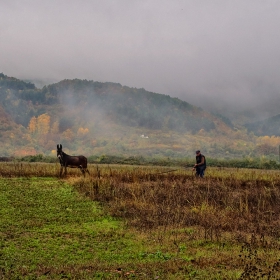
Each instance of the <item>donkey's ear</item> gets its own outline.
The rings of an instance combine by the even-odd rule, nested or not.
[[[62,149],[62,145],[60,143],[60,149]]]
[[[59,149],[59,145],[57,143],[57,149]]]

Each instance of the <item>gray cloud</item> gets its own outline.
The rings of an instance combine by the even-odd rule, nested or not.
[[[278,97],[280,86],[279,72],[280,66],[280,38],[278,29],[280,24],[280,1],[247,0],[243,1],[227,0],[177,0],[173,1],[157,0],[152,1],[146,0],[140,1],[120,0],[116,1],[104,0],[60,0],[38,1],[34,0],[8,1],[0,0],[0,71],[7,75],[28,79],[52,79],[77,78],[101,81],[111,81],[134,87],[143,87],[147,90],[179,97],[196,105],[212,107],[224,103],[233,108],[243,109],[258,107],[270,100],[273,104]]]

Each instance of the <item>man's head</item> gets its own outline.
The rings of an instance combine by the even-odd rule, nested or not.
[[[196,153],[197,156],[200,155],[200,150],[197,150]]]

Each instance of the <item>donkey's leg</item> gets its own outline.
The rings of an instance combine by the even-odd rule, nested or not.
[[[65,165],[65,167],[64,170],[65,168],[64,174],[66,177],[67,173],[67,167]]]
[[[88,173],[90,175],[89,171],[86,165],[85,167],[84,165],[83,170],[84,168],[84,172]]]
[[[85,178],[85,171],[83,167],[82,166],[81,164],[79,167],[81,171]]]
[[[62,176],[63,168],[63,166],[61,166],[60,171],[60,178]]]

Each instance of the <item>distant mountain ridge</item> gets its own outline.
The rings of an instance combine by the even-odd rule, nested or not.
[[[20,80],[0,74],[0,100],[7,113],[11,115],[14,121],[26,127],[32,116],[37,116],[45,111],[45,113],[50,113],[56,117],[61,117],[60,112],[55,112],[54,107],[59,106],[64,106],[63,114],[69,114],[67,108],[71,108],[71,110],[82,111],[85,118],[89,115],[85,110],[97,111],[104,114],[112,120],[124,124],[122,125],[145,127],[152,129],[161,129],[178,130],[182,132],[189,131],[194,133],[201,129],[208,131],[212,129],[216,129],[216,125],[223,122],[222,118],[210,114],[184,101],[169,96],[151,92],[141,89],[131,88],[115,83],[103,83],[85,80],[73,79],[75,80],[66,80],[38,89],[31,83],[26,83]],[[75,117],[81,120],[78,113]]]
[[[34,154],[38,153],[53,154],[57,143],[62,143],[71,151],[77,153],[100,154],[137,155],[179,157],[190,155],[198,148],[203,148],[208,154],[234,156],[244,154],[253,149],[251,138],[242,127],[236,130],[230,120],[220,115],[212,114],[185,101],[162,94],[150,92],[142,88],[138,89],[124,86],[118,83],[107,82],[103,83],[90,80],[68,79],[38,88],[33,83],[7,76],[2,73],[0,77],[0,138],[4,144],[0,151],[3,156]],[[141,139],[140,135],[149,135]]]
[[[278,136],[280,135],[280,114],[273,116],[264,120],[256,122],[245,124],[245,127],[249,130],[247,131],[252,131],[255,135],[260,136],[266,135],[271,136],[275,135]]]

